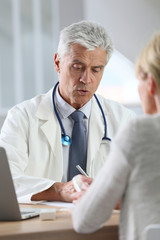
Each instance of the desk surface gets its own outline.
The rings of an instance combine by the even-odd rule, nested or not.
[[[34,218],[26,220],[14,222],[0,222],[0,240],[52,240],[81,240],[79,239],[88,240],[90,239],[94,240],[101,239],[118,240],[118,232],[119,214],[113,213],[110,219],[106,223],[104,227],[96,232],[91,234],[79,234],[74,231],[72,226],[71,213],[63,211],[65,212],[56,212],[56,219],[52,221],[41,221],[39,217]],[[37,206],[40,207],[45,207],[43,206]]]

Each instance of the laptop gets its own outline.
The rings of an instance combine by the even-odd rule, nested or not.
[[[0,221],[15,221],[22,220],[38,216],[40,212],[40,209],[33,208],[27,209],[29,208],[20,208],[18,202],[13,182],[9,165],[7,156],[4,148],[0,147]]]

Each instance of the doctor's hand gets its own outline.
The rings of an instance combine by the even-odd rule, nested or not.
[[[74,200],[72,196],[72,192],[73,194],[76,190],[74,188],[73,183],[74,182],[70,181],[65,183],[59,182],[55,182],[50,188],[43,191],[39,193],[33,195],[31,198],[32,201],[39,201],[43,200],[50,201],[59,201],[72,202]]]
[[[75,187],[74,189],[73,183],[74,182],[70,181],[65,183],[58,182],[54,183],[53,187],[53,191],[56,192],[57,196],[59,200],[59,201],[72,202],[73,200],[71,196],[72,193],[75,192]]]
[[[75,205],[79,200],[85,193],[86,192],[93,181],[95,179],[81,175],[77,175],[81,177],[81,191],[78,191],[71,194],[71,198],[74,200],[72,201]]]

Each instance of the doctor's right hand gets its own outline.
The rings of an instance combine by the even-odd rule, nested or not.
[[[73,178],[73,182],[74,186],[77,191],[73,193],[72,192],[71,198],[74,200],[72,201],[75,205],[79,200],[82,196],[83,196],[90,186],[94,180],[93,178],[87,177],[83,175],[78,175]]]

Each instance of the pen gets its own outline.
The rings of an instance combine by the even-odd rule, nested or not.
[[[79,166],[81,165],[76,165],[76,167],[80,172],[81,174],[88,177],[88,174]]]

